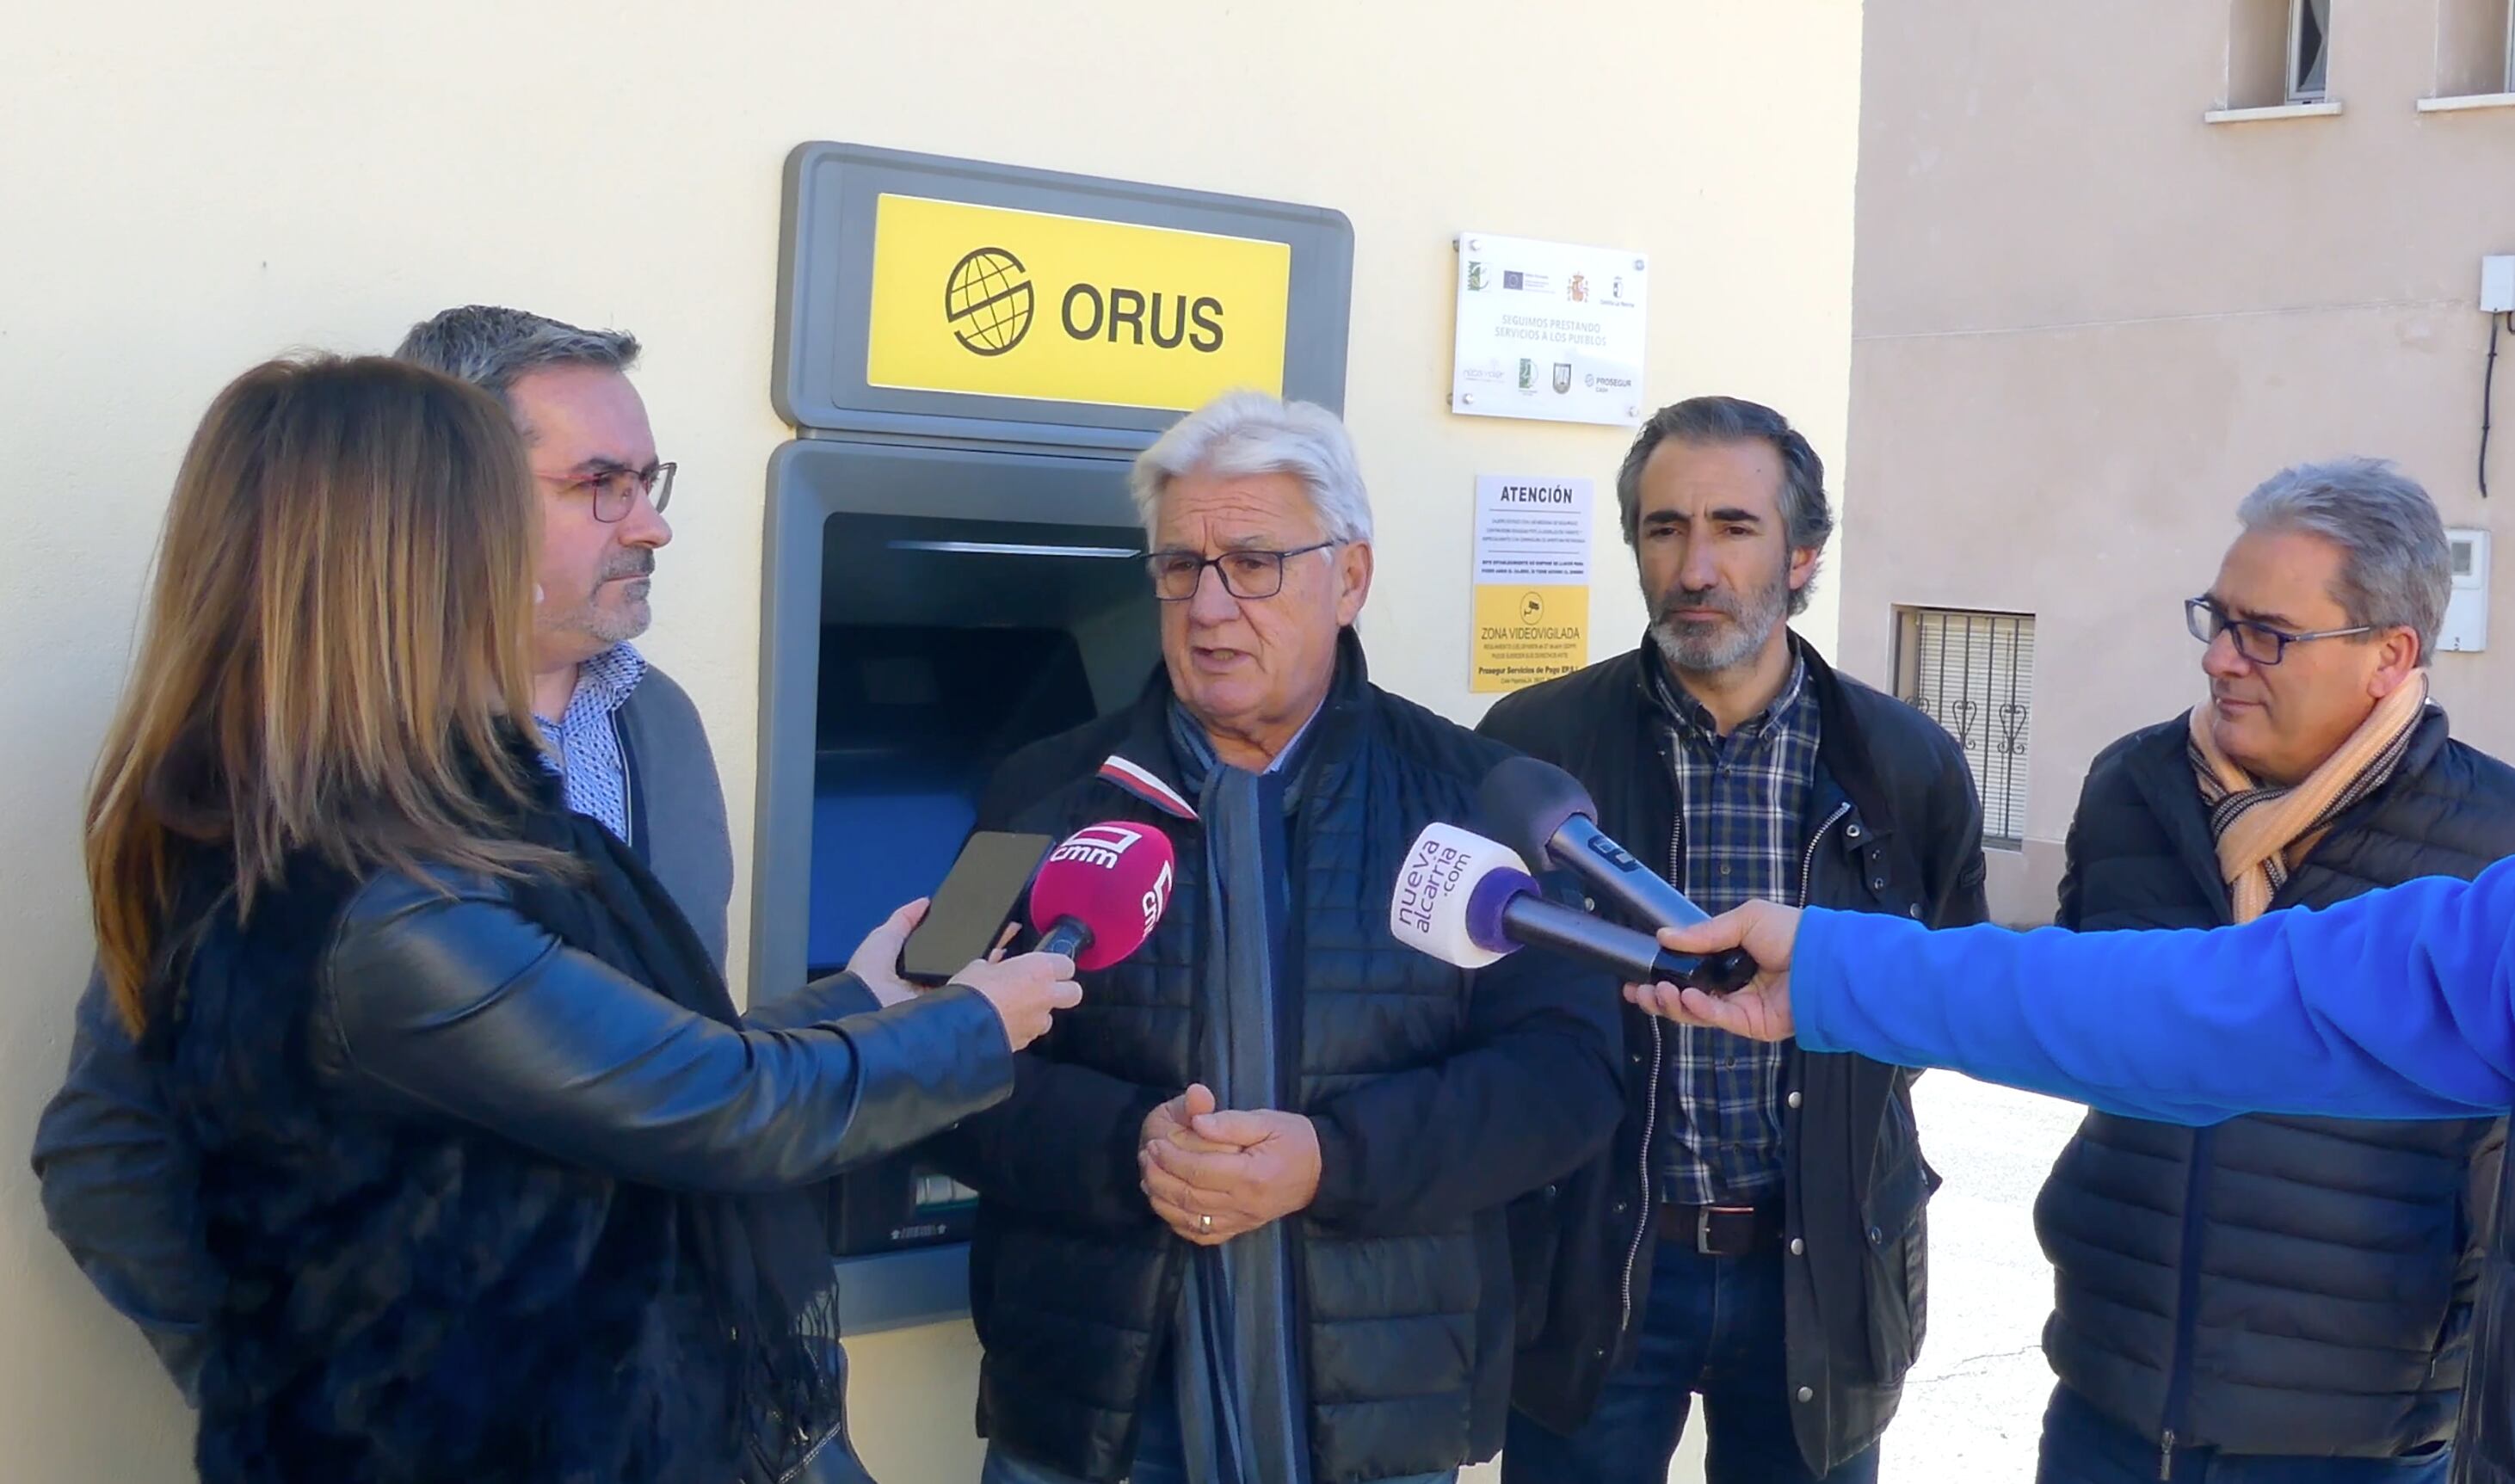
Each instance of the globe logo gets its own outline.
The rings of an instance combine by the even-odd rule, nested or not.
[[[981,247],[967,254],[954,267],[947,279],[945,310],[948,324],[960,346],[980,356],[996,356],[1010,350],[1025,337],[1033,316],[1034,295],[1024,265],[1010,251],[997,247]]]

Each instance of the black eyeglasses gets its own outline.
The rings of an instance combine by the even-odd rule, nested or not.
[[[2256,622],[2230,618],[2217,601],[2205,597],[2186,599],[2187,627],[2195,638],[2209,644],[2222,633],[2232,634],[2237,650],[2246,660],[2260,666],[2275,666],[2282,662],[2288,645],[2326,639],[2358,636],[2374,632],[2374,626],[2366,625],[2294,634]]]
[[[677,465],[670,461],[654,463],[639,471],[614,465],[581,476],[540,475],[567,494],[586,494],[597,520],[613,524],[627,517],[639,492],[646,494],[654,511],[662,513],[669,504]]]
[[[1226,593],[1239,599],[1250,600],[1268,598],[1281,592],[1287,558],[1340,546],[1336,539],[1289,550],[1240,549],[1207,558],[1185,551],[1163,551],[1150,554],[1145,560],[1157,598],[1164,601],[1185,601],[1195,598],[1206,567],[1216,568]]]

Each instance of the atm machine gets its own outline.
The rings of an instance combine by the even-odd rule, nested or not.
[[[957,853],[993,767],[1016,748],[1131,704],[1159,663],[1157,620],[1126,477],[1131,460],[1179,415],[1226,389],[1248,385],[1341,410],[1351,272],[1351,226],[1330,210],[836,144],[805,144],[787,159],[772,400],[797,434],[769,459],[763,557],[762,704],[752,954],[754,994],[768,996],[843,965],[860,938],[899,903],[933,890]],[[966,1242],[974,1197],[911,1156],[839,1181],[844,1327],[853,1335],[966,1313]]]

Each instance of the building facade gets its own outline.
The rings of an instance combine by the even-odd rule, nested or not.
[[[2515,252],[2515,87],[2507,0],[2123,0],[2097,6],[1981,6],[1958,0],[1872,0],[1866,10],[1840,648],[1855,673],[1882,674],[1963,737],[1985,790],[1995,912],[2011,923],[2048,921],[2068,825],[2088,762],[2117,735],[2173,716],[2205,693],[2180,603],[2210,584],[2242,496],[2282,466],[2350,453],[2392,457],[2429,489],[2457,539],[2455,636],[2434,663],[2435,691],[2466,741],[2503,756],[2515,749],[2515,635],[2485,607],[2509,591],[2488,558],[2488,535],[2515,487],[2515,451],[2499,428],[2482,493],[2483,389],[2493,335],[2515,354],[2515,326],[2480,309],[2483,257]],[[2499,423],[2515,422],[2515,391],[2498,386]]]
[[[764,471],[790,431],[770,406],[782,162],[800,142],[839,141],[1314,205],[1344,212],[1355,231],[1346,405],[1378,506],[1379,583],[1362,626],[1379,680],[1467,721],[1483,704],[1467,687],[1471,518],[1478,473],[1613,477],[1628,431],[1453,416],[1447,407],[1458,232],[1635,247],[1653,261],[1646,392],[1655,399],[1729,390],[1786,406],[1829,451],[1841,447],[1848,380],[1860,13],[1855,0],[1680,0],[1665,5],[1179,6],[1140,0],[1054,8],[988,0],[947,8],[776,0],[731,9],[639,1],[329,8],[258,0],[206,10],[155,1],[15,11],[0,124],[0,447],[10,471],[0,495],[18,558],[1,589],[0,936],[12,953],[0,1019],[0,1424],[25,1479],[188,1479],[190,1419],[139,1340],[88,1288],[48,1232],[24,1160],[38,1111],[59,1080],[91,941],[78,861],[81,792],[118,689],[150,554],[182,445],[217,389],[251,363],[296,346],[378,351],[439,308],[487,301],[639,333],[647,350],[638,377],[665,455],[680,467],[647,650],[687,685],[711,729],[746,875],[755,814]],[[853,1416],[874,1471],[902,1484],[974,1479],[975,1340],[961,1322],[895,1331],[853,1341]],[[1593,653],[1634,641],[1644,619],[1607,500],[1594,532]],[[736,886],[734,942],[744,943],[749,883]]]

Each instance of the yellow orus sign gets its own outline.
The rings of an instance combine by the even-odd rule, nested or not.
[[[1243,387],[1281,392],[1290,294],[1291,249],[1284,243],[885,193],[877,204],[866,379],[873,386],[1175,410],[1191,410],[1224,390]]]

